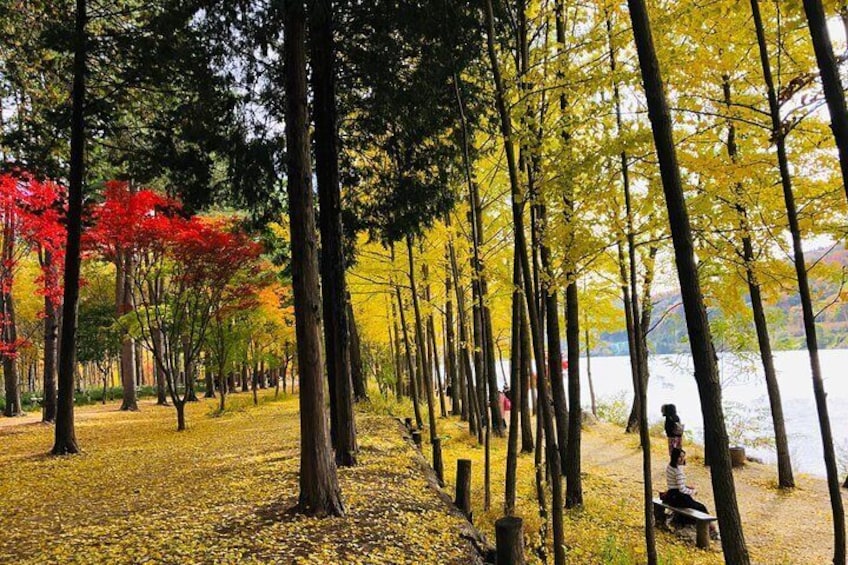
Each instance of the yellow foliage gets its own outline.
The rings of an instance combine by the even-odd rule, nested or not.
[[[0,496],[9,506],[0,516],[0,563],[256,563],[468,563],[469,547],[458,535],[461,520],[450,515],[427,484],[412,456],[412,448],[401,439],[397,423],[389,417],[359,413],[360,466],[338,471],[347,514],[344,518],[315,519],[289,513],[298,497],[299,425],[296,396],[273,401],[273,392],[266,393],[255,409],[248,395],[231,395],[229,402],[245,397],[247,408],[218,417],[210,416],[215,399],[187,405],[188,431],[174,432],[174,410],[143,403],[140,413],[119,412],[116,405],[78,408],[77,433],[83,455],[56,459],[46,455],[52,442],[52,427],[37,425],[1,426],[0,467],[10,472],[0,473]]]

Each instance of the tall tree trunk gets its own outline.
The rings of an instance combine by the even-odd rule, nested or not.
[[[544,426],[547,451],[547,461],[551,471],[552,508],[553,518],[555,565],[565,564],[565,556],[563,522],[563,499],[560,462],[554,427],[554,415],[550,404],[544,350],[544,339],[532,285],[528,284],[532,278],[524,225],[523,208],[524,199],[519,181],[514,149],[511,119],[505,103],[505,91],[495,49],[494,15],[491,0],[486,0],[486,23],[487,49],[494,78],[496,106],[498,110],[509,175],[512,199],[512,212],[515,236],[515,242],[521,266],[523,289],[525,293],[538,377],[539,399]]]
[[[621,288],[625,313],[625,318],[628,341],[628,350],[634,394],[633,400],[624,433],[633,433],[638,431],[639,421],[639,401],[638,397],[639,377],[639,353],[635,341],[635,333],[637,329],[634,323],[632,303],[630,295],[629,276],[627,272],[627,265],[620,240],[617,245],[620,276]]]
[[[10,417],[21,416],[25,414],[22,407],[18,362],[15,355],[7,354],[2,357],[5,389],[5,401],[4,416]],[[3,341],[13,348],[16,347],[17,337],[16,319],[13,297],[10,284],[8,289],[1,290],[0,302],[2,302],[2,326]],[[6,251],[12,244],[7,243],[10,239],[8,235],[9,230],[5,231],[3,244],[4,248],[4,260],[11,255]]]
[[[566,289],[565,297],[566,311],[566,333],[568,368],[568,421],[567,438],[560,438],[560,442],[565,442],[564,468],[566,475],[566,494],[565,503],[567,508],[583,505],[581,470],[581,458],[582,412],[580,390],[579,359],[580,352],[579,309],[576,281],[576,266],[573,254],[574,247],[572,239],[567,248]],[[563,195],[566,226],[574,223],[574,200],[573,187],[569,182]],[[560,46],[560,53],[564,51],[565,36],[564,31],[564,10],[562,0],[556,2],[556,21],[557,41]],[[560,112],[566,112],[566,102],[564,92],[560,96]],[[548,311],[548,317],[557,315],[554,301],[554,309]],[[555,379],[555,374],[551,373],[552,384]],[[555,352],[549,351],[549,356],[553,356]],[[562,135],[567,140],[567,131]],[[556,374],[562,373],[560,368]]]
[[[520,384],[521,346],[522,304],[520,269],[520,260],[515,249],[513,257],[513,279],[512,308],[510,354],[510,377],[511,405],[506,466],[505,487],[505,498],[504,513],[508,516],[513,514],[515,508],[518,444],[518,432],[522,390]]]
[[[627,152],[623,149],[619,155],[625,204],[626,223],[625,232],[629,259],[625,261],[621,243],[618,244],[618,253],[627,331],[631,371],[634,387],[634,397],[625,432],[632,433],[638,430],[640,417],[638,392],[640,380],[647,383],[647,373],[643,374],[640,356],[643,349],[641,341],[638,336],[638,322],[640,314],[638,303],[638,291],[636,282],[637,260],[630,186],[630,178]],[[609,13],[605,9],[605,18],[610,66],[613,83],[613,96],[615,107],[617,132],[620,137],[623,133],[622,105],[618,81],[616,75],[617,63],[613,41],[612,21]]]
[[[494,431],[497,436],[503,436],[502,417],[498,400],[497,378],[495,369],[494,342],[490,311],[486,301],[488,288],[480,251],[483,239],[482,205],[478,189],[473,180],[469,147],[470,143],[463,101],[457,78],[454,75],[454,84],[461,125],[462,149],[465,181],[467,185],[472,233],[472,254],[473,288],[477,289],[474,304],[479,313],[480,332],[475,331],[480,352],[480,364],[476,363],[478,386],[478,402],[481,408],[481,416],[484,422],[488,419],[481,407],[485,405],[486,391],[488,387],[489,415],[494,423]],[[475,351],[475,361],[478,356]]]
[[[591,411],[593,416],[597,416],[596,398],[595,393],[591,369],[591,352],[590,333],[588,327],[588,318],[585,308],[584,311],[584,332],[585,340],[586,358],[587,376],[590,392]]]
[[[531,338],[526,308],[526,304],[522,302],[520,324],[520,386],[521,390],[520,403],[522,440],[521,453],[533,453],[536,446],[534,441],[532,420],[533,412],[530,406],[530,380],[532,356]]]
[[[403,336],[411,392],[415,419],[416,419],[416,426],[419,430],[423,428],[423,421],[420,410],[417,384],[415,375],[416,371],[415,367],[413,363],[410,340],[409,339],[401,292],[399,284],[394,283],[400,314],[400,319]],[[394,248],[392,245],[392,263],[394,263]]]
[[[486,369],[484,359],[483,330],[482,311],[481,313],[479,294],[479,281],[472,278],[472,328],[473,344],[474,378],[476,395],[476,401],[480,411],[481,425],[488,426],[490,416],[486,408],[488,404],[486,400],[486,394],[487,384],[485,372]]]
[[[434,384],[438,389],[440,409],[440,414],[443,419],[447,417],[443,383],[440,366],[435,330],[434,316],[431,309],[426,322],[426,338],[429,344],[428,348],[430,352],[430,363],[432,368],[435,372],[436,380]],[[429,282],[429,269],[425,262],[422,269],[425,285],[425,300],[432,305],[432,297]]]
[[[463,400],[463,406],[467,407],[470,433],[477,435],[478,443],[483,443],[481,407],[478,402],[473,380],[473,375],[471,365],[471,343],[468,329],[467,312],[465,301],[465,295],[460,282],[459,270],[453,241],[449,238],[449,248],[450,264],[457,300],[457,310],[459,321],[460,344],[458,349],[459,355],[460,383],[464,383]],[[446,226],[450,227],[450,217],[446,215]]]
[[[419,302],[415,276],[415,269],[413,257],[413,244],[411,236],[407,234],[406,238],[410,285],[415,319],[415,327],[416,347],[419,353],[419,363],[422,370],[422,379],[426,392],[430,438],[431,442],[438,437],[435,410],[435,405],[432,379],[426,353],[425,336]]]
[[[678,274],[704,421],[704,427],[712,430],[715,441],[707,445],[712,461],[711,476],[725,559],[729,563],[747,565],[750,561],[744,538],[738,507],[727,442],[727,434],[721,400],[721,392],[715,354],[695,260],[691,229],[673,140],[671,119],[665,95],[644,0],[628,0],[630,15],[659,163],[672,237]]]
[[[126,411],[138,411],[135,382],[135,351],[134,342],[126,328],[122,328],[122,341],[120,357],[120,370],[122,389],[122,404],[120,409]],[[118,259],[121,264],[120,268],[116,270],[117,286],[116,299],[118,316],[123,316],[132,310],[133,275],[133,257],[131,252],[123,252]]]
[[[349,292],[347,295],[347,306],[350,341],[350,354],[351,378],[353,386],[354,398],[357,402],[367,400],[367,388],[361,350],[361,343],[355,317],[350,299]]]
[[[567,508],[582,506],[583,502],[581,470],[581,453],[582,413],[580,387],[579,362],[580,351],[579,311],[576,280],[570,279],[566,287],[566,335],[568,354],[568,387],[569,421],[566,455],[566,494],[565,503]]]
[[[460,388],[458,378],[456,347],[455,324],[453,312],[453,302],[451,298],[452,287],[451,272],[449,264],[449,252],[446,247],[446,263],[447,265],[445,279],[445,331],[446,337],[445,342],[446,376],[446,380],[450,388],[451,410],[451,415],[462,415],[465,411],[461,404]]]
[[[47,422],[55,422],[57,405],[56,376],[56,370],[58,338],[58,313],[53,298],[47,296],[45,300],[44,335],[43,394],[44,399],[42,421]],[[45,264],[52,264],[53,259],[50,253],[45,251]]]
[[[287,151],[289,212],[292,241],[297,242],[292,247],[292,277],[300,390],[299,400],[302,429],[310,432],[301,434],[301,446],[299,510],[310,515],[342,515],[344,511],[325,415],[319,311],[321,304],[319,288],[314,209],[311,182],[312,169],[310,163],[305,44],[305,12],[302,0],[283,0],[285,85],[286,99],[286,145]]]
[[[794,480],[784,420],[780,391],[775,369],[767,323],[759,285],[754,268],[755,260],[748,213],[742,201],[744,189],[740,182],[734,188],[736,200],[735,205],[741,236],[742,249],[740,254],[743,260],[760,353],[761,360],[763,367],[771,411],[778,465],[778,483],[781,488],[794,488]],[[727,152],[732,162],[736,163],[738,159],[735,124],[732,120],[728,120]],[[723,75],[723,88],[726,107],[731,108],[731,88],[728,75]]]
[[[57,409],[55,440],[52,453],[58,455],[77,453],[79,449],[75,436],[74,419],[74,374],[76,363],[76,345],[77,313],[79,297],[80,251],[83,187],[85,171],[85,119],[84,112],[85,100],[86,44],[86,0],[76,0],[73,76],[71,140],[67,222],[67,235],[64,280],[63,307],[59,357]]]
[[[322,287],[325,354],[330,395],[331,434],[337,465],[352,466],[356,464],[357,441],[353,404],[354,398],[350,362],[350,339],[346,303],[345,260],[343,248],[343,236],[338,161],[337,115],[334,74],[335,62],[332,0],[310,0],[309,26],[315,136],[314,142],[316,165],[315,171],[318,191],[320,212],[319,218],[321,239],[320,267]]]
[[[838,67],[833,51],[826,18],[821,0],[804,0],[803,3],[814,50],[827,103],[831,120],[831,128],[838,148],[839,158],[846,198],[848,198],[848,113]]]
[[[760,13],[758,0],[751,0],[751,4],[756,30],[763,73],[766,86],[772,125],[772,135],[776,144],[781,182],[793,246],[793,257],[799,289],[807,348],[809,353],[814,391],[823,447],[825,464],[833,518],[834,538],[834,565],[845,565],[846,559],[845,518],[832,433],[825,392],[821,372],[815,323],[815,315],[812,308],[812,302],[800,231],[785,145],[785,137],[782,127],[779,107],[772,77],[764,30]]]
[[[404,377],[404,372],[402,368],[401,355],[401,347],[399,331],[397,323],[397,319],[396,306],[393,299],[389,296],[389,300],[391,303],[391,320],[394,333],[394,344],[393,351],[395,364],[396,382],[396,396],[399,401],[404,393],[403,387]]]

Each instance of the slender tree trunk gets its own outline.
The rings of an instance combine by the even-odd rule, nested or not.
[[[394,283],[400,314],[400,319],[403,335],[408,372],[413,404],[414,414],[416,421],[416,426],[419,430],[423,428],[423,421],[420,410],[417,384],[415,374],[416,371],[413,363],[410,342],[408,334],[404,308],[399,284]],[[394,264],[394,248],[392,245],[392,261]]]
[[[635,334],[637,330],[634,324],[633,311],[626,262],[621,242],[617,244],[620,273],[621,289],[625,314],[625,318],[628,341],[628,350],[634,394],[632,405],[625,429],[625,433],[633,433],[638,431],[639,421],[639,405],[637,392],[639,385],[639,353],[635,341]]]
[[[397,316],[395,303],[390,296],[391,308],[391,315],[392,327],[394,331],[394,346],[393,351],[394,355],[396,379],[396,396],[399,401],[404,393],[403,389],[404,375],[401,359],[401,347],[399,331],[397,323]]]
[[[470,339],[468,329],[467,312],[464,293],[460,281],[458,264],[452,238],[448,243],[451,269],[457,300],[457,310],[459,321],[460,344],[458,349],[459,353],[460,384],[464,383],[463,398],[463,406],[468,410],[469,431],[473,434],[477,433],[478,443],[483,443],[481,410],[477,400],[473,379],[471,364]],[[450,228],[450,217],[446,215],[446,226]]]
[[[814,50],[827,103],[831,120],[831,128],[837,145],[846,198],[848,198],[848,113],[838,67],[833,51],[826,18],[821,0],[804,0],[803,3]]]
[[[3,415],[9,417],[23,416],[25,413],[22,407],[19,372],[19,368],[16,356],[6,354],[2,358],[5,385],[6,401]],[[17,340],[17,332],[14,302],[10,284],[9,290],[3,289],[0,298],[3,307],[2,324],[3,341],[15,349]],[[8,244],[9,239],[8,234],[4,234],[4,258],[9,257],[11,253],[6,253],[6,249],[12,244]]]
[[[814,391],[824,453],[824,457],[833,518],[834,538],[834,565],[845,565],[846,561],[845,517],[841,494],[831,426],[821,372],[815,323],[815,315],[812,308],[812,300],[809,286],[800,230],[785,145],[785,138],[782,127],[779,107],[772,77],[764,30],[760,13],[758,0],[751,0],[751,4],[758,41],[762,68],[766,85],[772,124],[772,135],[776,144],[781,182],[793,246],[794,263],[799,289],[807,348],[809,353]]]
[[[520,260],[515,250],[513,258],[513,282],[510,357],[510,377],[511,405],[506,466],[505,487],[505,497],[504,514],[509,516],[514,514],[515,506],[518,447],[518,432],[522,390],[520,384],[521,348],[522,302],[520,270]]]
[[[76,363],[76,348],[77,310],[79,298],[80,251],[83,187],[85,175],[85,118],[84,113],[85,97],[86,51],[86,0],[76,0],[73,78],[70,166],[68,198],[66,254],[65,259],[63,309],[59,356],[57,410],[54,445],[52,451],[54,455],[72,454],[79,451],[75,435],[74,420],[74,374]]]
[[[536,445],[534,441],[532,420],[533,412],[530,406],[530,380],[532,356],[531,337],[527,317],[526,304],[522,301],[520,324],[520,385],[521,391],[520,402],[522,441],[521,448],[521,453],[532,453]]]
[[[480,333],[476,332],[480,349],[480,364],[476,363],[478,386],[478,402],[481,407],[485,405],[486,391],[487,387],[490,410],[490,416],[494,423],[495,434],[499,437],[503,436],[502,417],[498,400],[497,378],[495,368],[494,344],[490,310],[486,302],[488,290],[480,250],[483,239],[482,205],[478,189],[473,181],[470,155],[468,130],[463,101],[457,78],[454,75],[454,83],[461,126],[464,174],[467,185],[472,233],[472,267],[476,292],[475,308],[479,311]],[[486,421],[485,411],[481,410],[481,417]],[[475,361],[478,356],[475,351]]]
[[[593,416],[597,416],[596,400],[591,369],[591,352],[590,333],[588,327],[588,320],[584,318],[584,333],[585,337],[586,359],[587,374],[590,393],[591,411]],[[584,317],[586,312],[584,308]]]
[[[751,300],[751,304],[770,405],[774,432],[778,466],[778,483],[781,488],[794,488],[794,481],[784,420],[780,391],[775,369],[767,323],[759,284],[754,269],[755,259],[747,210],[742,202],[743,186],[739,182],[734,188],[736,199],[735,207],[740,228],[742,248],[740,253],[744,262],[746,280]],[[735,124],[732,120],[728,120],[727,152],[732,162],[736,163],[738,159]],[[726,107],[731,108],[731,89],[729,78],[726,74],[723,78],[723,87]]]
[[[139,340],[134,340],[134,353],[136,377],[136,389],[147,384],[144,370],[143,355],[143,351],[142,346]]]
[[[406,240],[410,283],[415,321],[415,328],[416,346],[419,353],[419,361],[423,376],[422,380],[426,391],[430,438],[431,442],[438,437],[435,410],[435,405],[432,379],[426,353],[425,337],[418,298],[413,257],[413,244],[411,235],[407,235]]]
[[[462,415],[465,411],[461,404],[460,388],[457,373],[456,340],[454,324],[453,303],[451,296],[452,289],[451,270],[449,266],[446,268],[445,289],[445,315],[446,351],[445,355],[446,361],[446,379],[450,388],[451,410],[451,415]],[[446,248],[446,264],[449,264],[449,253]]]
[[[568,353],[568,386],[569,420],[566,460],[566,494],[565,503],[567,508],[582,506],[583,502],[581,470],[581,453],[582,413],[580,387],[579,362],[580,350],[579,312],[576,280],[571,280],[566,287],[566,334]]]
[[[438,389],[440,410],[440,414],[443,419],[447,417],[443,383],[440,366],[435,330],[434,316],[431,310],[427,318],[426,325],[427,339],[429,344],[431,368],[435,371],[436,380],[435,385]],[[425,263],[422,268],[425,284],[425,299],[428,303],[432,303],[432,297],[428,278],[429,272],[428,266]]]
[[[155,374],[157,394],[157,405],[166,406],[168,405],[167,398],[167,388],[165,375],[158,363],[154,363],[153,369]],[[164,346],[164,339],[161,330],[155,329],[153,332],[154,349],[163,350]]]
[[[133,340],[126,329],[122,329],[122,341],[120,359],[120,370],[122,389],[122,400],[121,411],[138,411],[135,382],[135,361],[134,357],[135,349]],[[118,260],[121,264],[121,268],[117,270],[118,288],[116,293],[117,315],[122,316],[131,311],[132,307],[133,277],[133,258],[131,253],[125,252],[120,255]]]
[[[204,398],[215,398],[215,380],[208,354],[207,354],[205,358],[204,369],[205,387],[205,391]]]
[[[747,565],[750,561],[744,538],[737,502],[727,442],[727,435],[721,401],[721,392],[715,355],[696,265],[691,231],[672,133],[672,124],[662,82],[647,11],[644,0],[628,0],[630,15],[659,163],[675,253],[675,257],[701,404],[705,428],[711,429],[716,442],[706,446],[712,458],[711,476],[725,559],[729,563]]]
[[[312,169],[310,163],[305,44],[305,12],[302,0],[283,0],[285,85],[286,99],[286,146],[287,150],[289,211],[292,241],[297,242],[292,247],[292,274],[300,388],[299,399],[302,429],[310,432],[301,434],[300,490],[298,508],[301,512],[311,515],[343,515],[344,511],[327,425],[324,403],[319,312],[321,303],[318,276],[318,265],[314,210],[311,182]]]
[[[350,299],[349,293],[347,296],[347,305],[350,341],[351,376],[354,394],[354,398],[357,402],[367,400],[367,388],[361,350],[361,343],[355,317]]]
[[[43,390],[43,411],[42,422],[55,422],[57,405],[56,376],[56,370],[59,322],[57,309],[53,298],[45,296],[44,337]],[[49,269],[54,268],[52,254],[48,251],[44,251],[45,266]]]
[[[333,9],[331,0],[311,0],[309,18],[312,86],[314,99],[316,177],[319,195],[321,246],[320,260],[322,288],[325,355],[330,397],[331,437],[336,456],[336,463],[341,466],[356,465],[356,433],[353,409],[353,384],[351,379],[349,323],[347,318],[345,272],[338,163],[337,116],[335,96],[334,69]]]
[[[490,417],[490,415],[486,409],[487,405],[486,396],[487,382],[485,372],[486,369],[484,360],[483,329],[482,313],[480,308],[479,291],[479,281],[472,279],[472,331],[474,347],[473,348],[474,376],[476,396],[476,401],[480,411],[481,424],[487,427]]]
[[[555,565],[565,564],[564,536],[562,511],[564,505],[563,500],[560,461],[554,427],[554,416],[549,403],[544,350],[544,340],[537,306],[531,283],[532,278],[524,228],[523,205],[524,198],[520,187],[514,151],[511,119],[506,107],[503,83],[495,49],[494,15],[491,0],[486,0],[486,19],[487,47],[495,85],[495,99],[498,110],[511,187],[513,220],[517,252],[521,266],[523,287],[526,298],[538,377],[539,398],[544,424],[547,449],[547,459],[551,472],[552,503]]]

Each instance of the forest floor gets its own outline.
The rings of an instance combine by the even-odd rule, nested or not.
[[[290,513],[297,499],[299,431],[296,396],[275,400],[268,390],[254,408],[250,394],[230,395],[226,413],[218,415],[216,401],[204,401],[188,406],[186,433],[175,432],[175,411],[143,400],[139,413],[119,412],[117,403],[77,408],[77,434],[84,454],[67,458],[49,458],[53,427],[37,423],[38,415],[0,420],[0,496],[4,510],[0,514],[0,563],[471,563],[477,558],[466,524],[432,488],[420,466],[421,458],[402,436],[402,429],[392,417],[411,414],[411,406],[376,400],[371,410],[358,412],[357,424],[361,449],[359,467],[340,470],[340,483],[348,513],[345,518],[312,519]],[[569,564],[627,564],[644,563],[641,457],[637,438],[608,423],[586,425],[582,436],[584,508],[565,512],[565,530]],[[747,543],[754,563],[771,565],[827,563],[832,557],[832,530],[826,485],[822,479],[801,475],[791,493],[776,488],[776,470],[769,465],[750,464],[734,472]],[[492,437],[491,509],[484,510],[483,470],[484,451],[457,418],[438,420],[443,445],[448,494],[452,494],[457,458],[472,459],[474,521],[492,541],[494,520],[501,516],[506,439]],[[520,456],[517,513],[524,517],[528,562],[538,563],[541,536],[535,493],[533,454]],[[707,552],[695,548],[691,538],[663,531],[656,538],[662,564],[714,565],[724,562],[718,542]],[[714,511],[709,475],[698,446],[689,446],[688,482],[698,487],[698,498]],[[654,491],[664,490],[665,440],[652,438]],[[424,456],[431,459],[425,439]]]
[[[254,408],[250,394],[228,395],[228,411],[218,415],[216,399],[187,405],[187,432],[177,433],[175,408],[155,406],[152,401],[142,401],[138,412],[119,412],[117,403],[81,407],[76,410],[77,436],[84,454],[62,458],[49,457],[53,427],[38,423],[37,413],[14,419],[0,419],[0,498],[4,505],[0,517],[0,563],[457,563],[473,563],[476,553],[469,541],[461,536],[467,525],[429,485],[421,470],[420,457],[401,434],[402,427],[395,419],[363,412],[358,415],[360,445],[359,466],[338,472],[348,515],[342,518],[313,519],[291,513],[298,496],[299,426],[297,398],[290,396],[274,402],[272,391],[263,392],[260,405]]]
[[[581,441],[584,508],[565,511],[565,537],[569,564],[596,565],[600,563],[619,565],[645,563],[642,463],[638,434],[624,434],[621,427],[602,422],[584,426]],[[746,541],[753,563],[764,565],[820,565],[832,561],[833,530],[827,486],[823,479],[806,475],[796,476],[796,489],[787,492],[777,488],[777,472],[775,466],[749,463],[733,472]],[[485,511],[483,482],[484,450],[468,432],[466,423],[452,419],[440,421],[447,482],[454,483],[456,458],[472,459],[474,523],[492,540],[494,533],[494,521],[503,514],[506,438],[492,438],[491,509]],[[661,564],[723,564],[720,542],[713,542],[707,552],[694,547],[694,526],[673,532],[657,531],[657,546]],[[524,518],[528,562],[538,562],[541,524],[535,492],[533,453],[519,456],[519,478],[516,513]],[[703,450],[700,446],[684,445],[689,456],[686,468],[687,483],[697,488],[696,499],[705,503],[711,512],[715,511],[709,469],[703,465]],[[652,480],[655,493],[666,489],[664,472],[667,461],[667,443],[664,437],[652,437]],[[842,489],[843,503],[848,503],[848,490]],[[550,531],[547,536],[550,557],[550,535]]]

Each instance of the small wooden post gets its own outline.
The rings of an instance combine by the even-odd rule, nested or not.
[[[523,522],[521,518],[514,516],[506,516],[497,520],[495,524],[496,532],[496,565],[521,565],[525,564],[523,546]]]
[[[422,446],[422,439],[421,432],[417,430],[413,430],[412,433],[412,438],[415,445],[420,449]]]
[[[731,458],[732,467],[741,467],[745,465],[746,455],[745,448],[736,446],[729,449]]]
[[[471,506],[471,460],[465,459],[459,459],[457,462],[456,485],[456,490],[455,505],[465,514],[469,521],[473,522]]]
[[[699,520],[696,525],[696,543],[697,547],[705,550],[709,549],[710,542],[709,529],[709,522],[707,521]]]
[[[436,437],[432,439],[433,461],[433,467],[436,473],[440,486],[444,486],[444,468],[441,447],[441,438]]]

